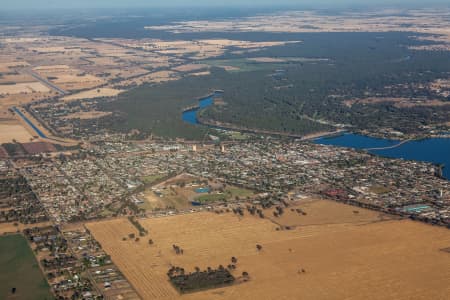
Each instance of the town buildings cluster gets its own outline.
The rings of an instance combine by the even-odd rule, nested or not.
[[[253,190],[277,201],[286,197],[288,192],[300,195],[317,195],[339,201],[423,220],[435,224],[450,225],[450,182],[437,176],[439,167],[426,163],[378,157],[361,151],[313,144],[308,142],[262,138],[247,142],[237,142],[224,145],[194,145],[174,142],[126,142],[114,141],[97,143],[73,157],[61,156],[45,160],[41,163],[23,167],[19,171],[26,179],[54,222],[60,223],[114,216],[128,211],[126,207],[147,185],[149,176],[161,178],[182,173],[188,173],[201,178],[212,179]],[[244,202],[253,199],[239,199]]]

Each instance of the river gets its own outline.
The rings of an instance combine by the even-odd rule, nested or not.
[[[395,140],[376,138],[350,133],[346,133],[335,137],[326,137],[315,139],[314,142],[318,144],[339,146],[360,149],[368,150],[370,153],[385,157],[398,158],[409,160],[421,161],[444,165],[443,176],[450,181],[450,138],[433,138],[403,142]],[[207,97],[200,99],[197,107],[184,111],[182,115],[183,120],[191,124],[199,124],[197,117],[198,111],[211,105],[213,105],[214,99],[219,93],[216,93]],[[373,149],[375,148],[388,148],[386,149]],[[399,147],[394,147],[399,144]]]
[[[199,104],[197,107],[193,108],[183,111],[182,116],[182,120],[188,123],[193,124],[199,124],[197,116],[198,111],[209,106],[213,105],[214,101],[214,98],[220,94],[219,92],[215,92],[215,93],[204,98],[199,99]]]

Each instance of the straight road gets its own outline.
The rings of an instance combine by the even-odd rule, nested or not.
[[[45,85],[63,95],[65,95],[69,94],[68,92],[60,88],[48,80],[37,73],[30,69],[26,69],[26,72],[33,77]]]

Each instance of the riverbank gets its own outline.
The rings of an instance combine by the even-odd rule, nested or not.
[[[182,110],[182,120],[194,125],[201,125],[216,129],[230,131],[235,131],[244,133],[257,134],[286,137],[304,140],[312,140],[318,138],[327,138],[337,136],[349,131],[362,135],[380,139],[397,141],[398,145],[393,145],[378,147],[369,147],[365,150],[384,150],[400,146],[404,143],[414,140],[433,138],[450,138],[450,134],[445,132],[433,133],[425,135],[409,134],[406,135],[399,132],[392,131],[378,132],[369,132],[365,130],[352,130],[348,126],[344,127],[334,127],[337,129],[333,131],[307,133],[309,134],[298,134],[281,131],[277,131],[244,127],[211,119],[204,118],[200,112],[203,109],[215,104],[214,102],[216,97],[223,94],[224,90],[216,90],[206,95],[198,98],[197,99],[198,104],[187,107]]]
[[[357,134],[374,138],[393,140],[402,141],[407,141],[420,140],[432,138],[450,138],[450,132],[445,132],[433,133],[435,132],[424,134],[403,134],[399,135],[398,133],[391,133],[362,130],[347,130]]]
[[[345,133],[343,135],[331,138],[318,138],[313,141],[319,144],[350,148],[363,150],[378,156],[401,159],[428,162],[437,165],[443,165],[442,175],[448,180],[450,180],[450,139],[446,138],[431,138],[415,140],[409,140],[401,141],[377,138],[351,133]]]

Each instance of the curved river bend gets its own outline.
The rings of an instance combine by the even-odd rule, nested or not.
[[[385,157],[394,158],[401,158],[407,160],[421,161],[444,165],[443,176],[450,181],[450,138],[432,138],[421,140],[407,141],[396,147],[401,141],[369,137],[351,133],[347,133],[342,135],[334,137],[326,137],[315,139],[314,142],[318,144],[346,147],[357,149],[365,149],[374,154]],[[197,117],[198,111],[213,104],[215,97],[221,94],[217,92],[199,100],[199,106],[185,111],[182,114],[182,120],[191,124],[199,124]],[[385,149],[376,149],[378,148],[387,148]]]
[[[199,124],[197,116],[199,110],[200,110],[209,106],[213,105],[214,101],[214,98],[220,94],[216,91],[215,93],[204,98],[202,98],[198,100],[199,104],[197,107],[193,108],[183,111],[182,116],[182,120],[188,123],[193,124]]]

